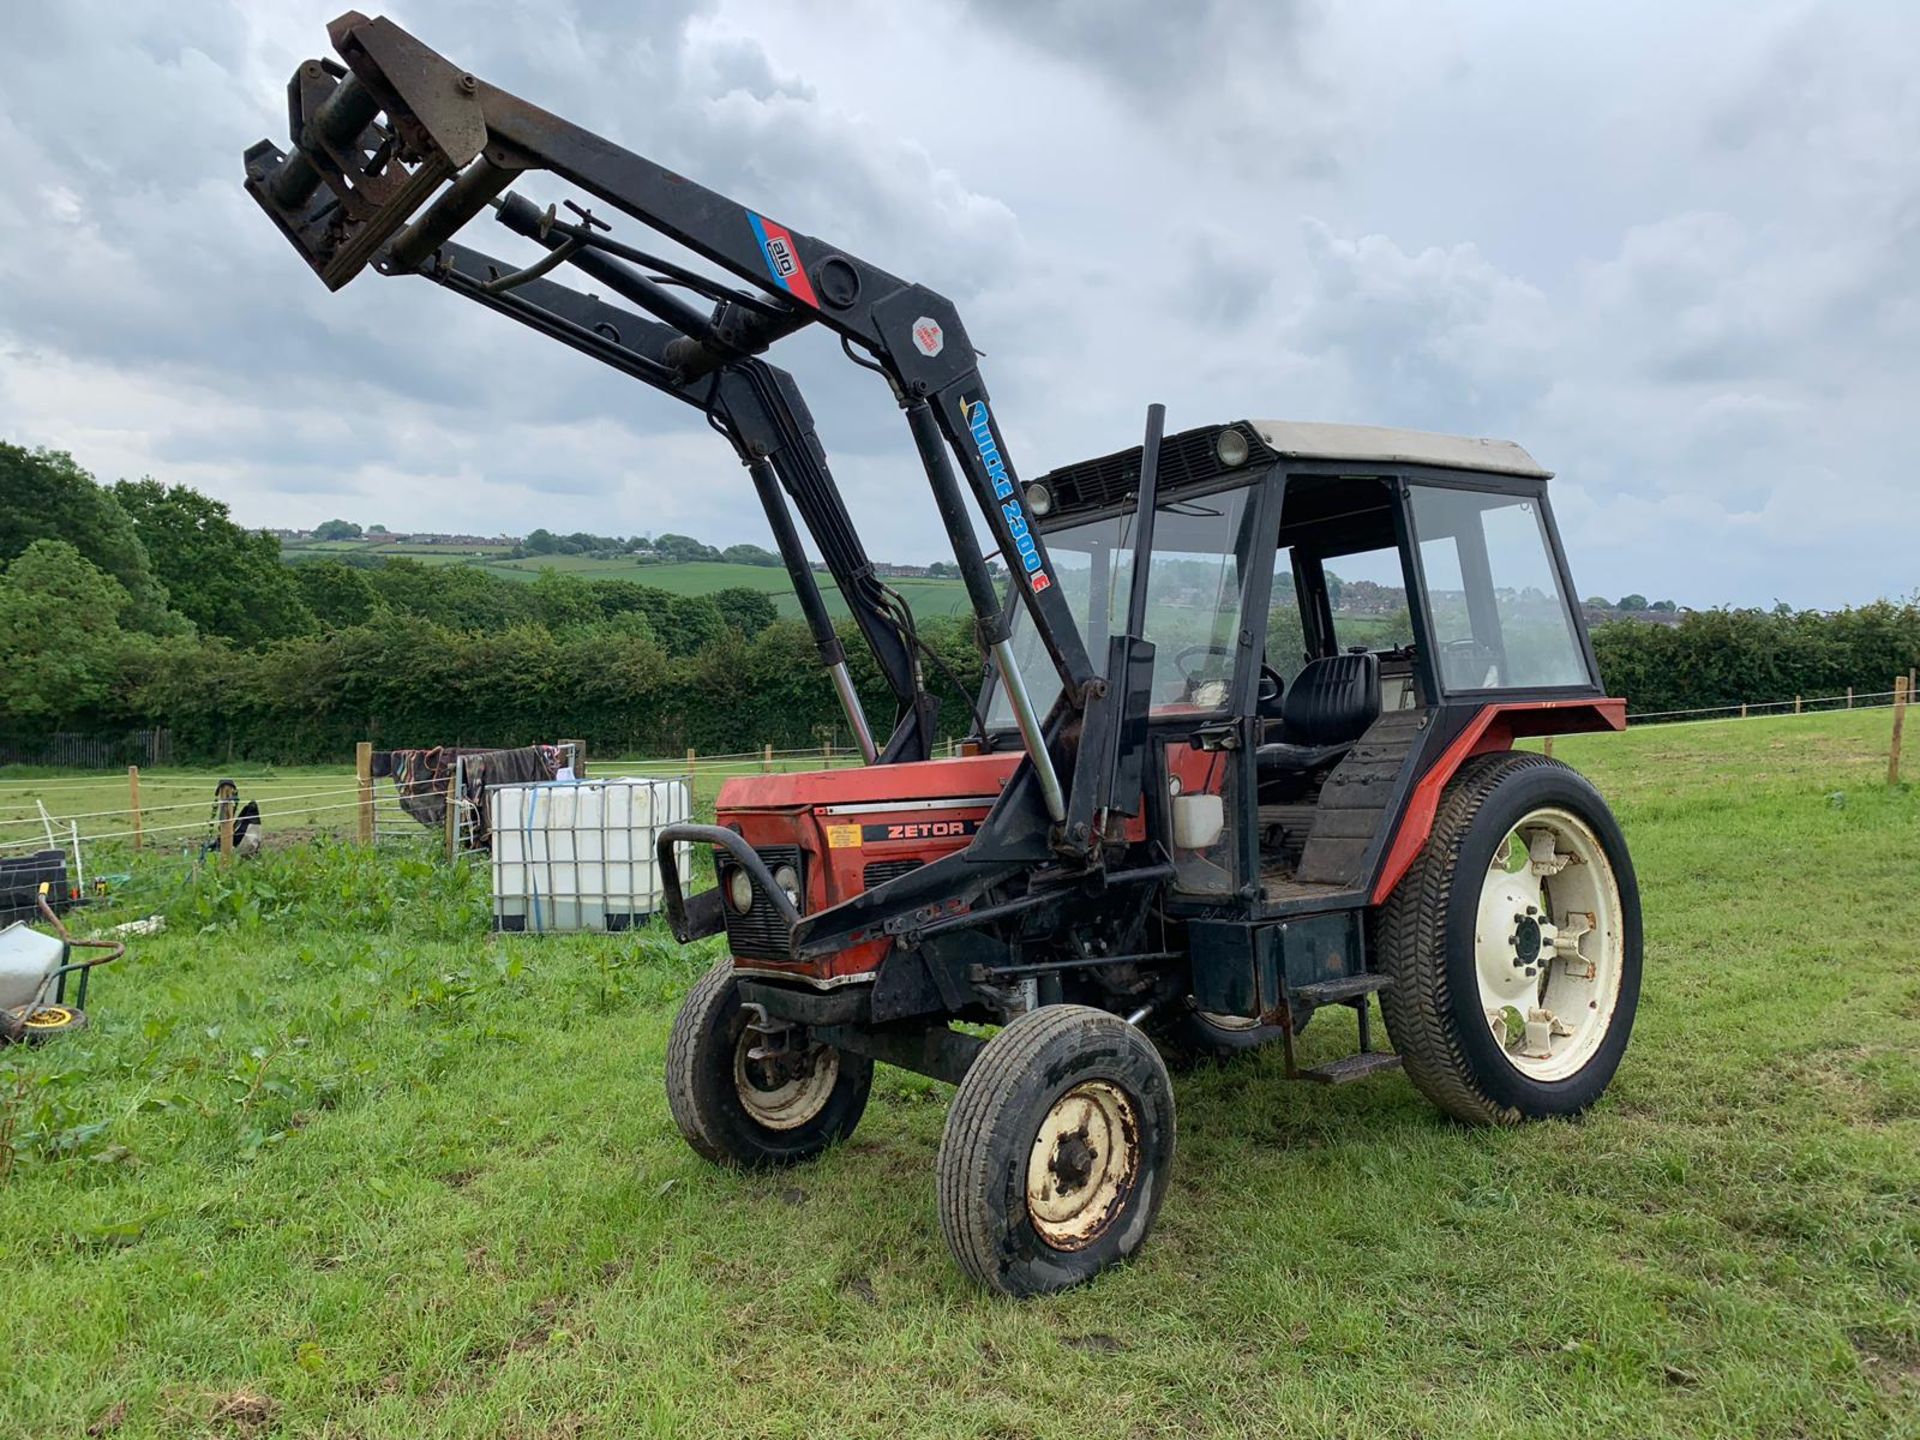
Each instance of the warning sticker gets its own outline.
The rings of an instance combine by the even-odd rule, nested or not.
[[[863,843],[862,826],[844,823],[843,825],[827,825],[826,830],[826,838],[828,847],[833,849],[861,847]]]
[[[912,338],[917,349],[930,358],[940,354],[944,347],[944,335],[942,327],[933,318],[924,316],[917,319],[912,326]]]

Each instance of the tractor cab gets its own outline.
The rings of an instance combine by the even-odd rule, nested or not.
[[[1451,738],[1491,702],[1596,701],[1602,693],[1590,646],[1570,602],[1571,586],[1545,492],[1547,473],[1517,444],[1372,427],[1257,420],[1188,430],[1163,441],[1143,637],[1153,645],[1150,727],[1168,797],[1164,842],[1177,867],[1170,896],[1190,909],[1241,896],[1252,920],[1364,900],[1385,856],[1389,814],[1404,800],[1410,752]],[[1124,623],[1135,551],[1132,539],[1142,448],[1135,448],[1053,470],[1027,486],[1027,498],[1090,652],[1099,655]],[[1014,646],[1041,710],[1055,702],[1059,684],[1033,631],[1012,607]],[[990,679],[983,707],[992,747],[1019,744],[1005,689]]]

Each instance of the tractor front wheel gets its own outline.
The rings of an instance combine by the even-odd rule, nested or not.
[[[1114,1016],[1087,1006],[1053,1005],[1026,1013],[986,1043],[963,1079],[949,1113],[938,1157],[938,1201],[943,1230],[958,1264],[981,1285],[1016,1298],[1052,1292],[1085,1282],[1138,1249],[1149,1232],[1168,1187],[1175,1142],[1174,1101],[1165,1065],[1145,1034]]]
[[[747,1168],[787,1165],[809,1159],[853,1132],[865,1108],[872,1080],[873,1061],[812,1040],[803,1027],[773,1023],[741,1001],[731,959],[723,959],[692,988],[676,1017],[669,1040],[666,1073],[669,1107],[684,1137],[696,1152],[719,1164]]]
[[[1380,994],[1385,1023],[1410,1079],[1436,1106],[1463,1122],[1498,1123],[1581,1113],[1599,1098],[1621,1062],[1635,1017],[1642,967],[1641,915],[1636,880],[1620,828],[1596,789],[1578,773],[1541,755],[1511,753],[1471,759],[1444,790],[1427,846],[1383,907],[1378,962],[1394,983]]]

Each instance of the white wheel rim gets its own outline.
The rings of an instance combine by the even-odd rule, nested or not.
[[[839,1053],[831,1047],[816,1043],[793,1055],[755,1059],[748,1052],[766,1043],[768,1037],[748,1026],[735,1049],[734,1079],[739,1098],[750,1119],[770,1129],[784,1131],[797,1128],[818,1117],[832,1093],[839,1075]]]
[[[1071,1088],[1056,1101],[1041,1122],[1030,1154],[1026,1186],[1028,1214],[1036,1232],[1054,1249],[1079,1250],[1093,1243],[1115,1222],[1134,1188],[1139,1170],[1139,1125],[1134,1104],[1119,1087],[1105,1080],[1089,1080]]]
[[[1557,807],[1543,807],[1525,815],[1499,844],[1483,882],[1475,924],[1474,957],[1481,1006],[1500,1053],[1517,1071],[1536,1081],[1565,1080],[1591,1061],[1609,1032],[1619,1003],[1624,941],[1623,908],[1616,879],[1598,837],[1584,819]]]

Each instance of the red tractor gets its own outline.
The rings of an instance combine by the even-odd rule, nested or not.
[[[1547,473],[1514,444],[1348,426],[1241,420],[1164,435],[1157,405],[1141,446],[1019,480],[958,314],[941,296],[739,205],[464,73],[389,22],[349,13],[330,27],[341,60],[310,60],[290,84],[292,150],[262,142],[247,153],[247,189],[334,289],[366,267],[433,280],[700,409],[746,465],[866,767],[731,780],[712,825],[669,826],[658,845],[672,929],[683,943],[725,933],[728,953],[691,991],[672,1029],[666,1082],[674,1118],[695,1150],[721,1164],[762,1167],[806,1160],[854,1131],[880,1060],[957,1084],[937,1163],[940,1217],[955,1258],[984,1286],[1021,1296],[1081,1283],[1142,1245],[1168,1188],[1176,1125],[1166,1062],[1282,1046],[1289,1076],[1337,1084],[1398,1065],[1438,1108],[1472,1124],[1579,1114],[1599,1097],[1622,1059],[1636,1006],[1642,953],[1638,891],[1621,831],[1595,788],[1564,764],[1510,748],[1516,738],[1621,727],[1624,704],[1604,694],[1546,495]],[[934,758],[936,715],[910,610],[873,574],[791,377],[759,358],[779,338],[812,324],[837,332],[850,359],[880,374],[906,418],[991,664],[961,755]],[[874,737],[793,519],[797,510],[896,700],[891,731]],[[548,170],[733,278],[630,246],[581,205],[542,211],[507,188],[529,169]],[[1313,1070],[1295,1065],[1293,1040],[1319,1009],[1356,1010],[1359,1053]],[[544,253],[512,266],[452,238],[487,207]],[[713,854],[716,885],[689,894],[674,855],[689,840]],[[969,491],[1011,577],[997,583],[974,538]],[[546,278],[565,264],[597,282],[592,295]],[[1369,1016],[1377,993],[1393,1053],[1375,1050]]]

